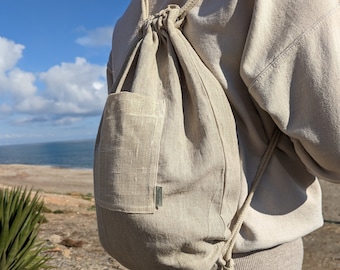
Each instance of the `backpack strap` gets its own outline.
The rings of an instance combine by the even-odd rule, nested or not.
[[[246,212],[250,205],[261,178],[271,158],[278,143],[281,133],[281,131],[276,127],[273,133],[269,143],[259,165],[256,173],[249,193],[245,201],[237,214],[237,218],[236,222],[233,227],[230,238],[226,243],[224,249],[224,260],[227,262],[223,269],[228,270],[234,270],[234,262],[232,258],[232,253],[236,240],[236,238],[241,228],[244,221]]]
[[[141,1],[142,17],[144,21],[148,18],[149,14],[149,0],[141,0]]]
[[[179,18],[181,19],[185,17],[188,12],[197,4],[199,0],[187,0],[185,4],[180,8]],[[142,13],[142,17],[144,21],[145,20],[148,18],[149,14],[149,0],[141,0]]]

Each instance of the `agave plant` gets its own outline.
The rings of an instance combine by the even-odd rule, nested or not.
[[[32,270],[44,268],[52,268],[47,265],[47,261],[51,258],[43,252],[46,248],[45,243],[37,238],[40,225],[44,217],[42,212],[44,204],[37,192],[32,196],[32,190],[28,191],[19,187],[17,188],[0,190],[0,270]]]

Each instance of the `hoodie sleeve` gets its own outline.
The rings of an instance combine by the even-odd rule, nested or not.
[[[323,14],[318,14],[316,5],[312,10],[315,14],[304,13],[305,18],[290,18],[290,28],[285,28],[286,22],[274,26],[270,25],[272,31],[276,31],[268,38],[267,51],[267,57],[261,52],[263,45],[259,50],[256,44],[256,34],[250,35],[250,42],[247,47],[253,51],[244,56],[244,69],[240,71],[248,86],[249,92],[262,109],[268,112],[281,130],[291,138],[296,152],[309,171],[320,178],[340,183],[340,5],[338,1],[325,1],[333,3],[333,7]],[[299,23],[303,28],[298,36],[289,35],[290,29],[297,30]],[[261,71],[256,74],[256,63],[268,61]],[[310,23],[311,15],[314,15],[314,23],[307,27]],[[282,50],[276,49],[282,45]],[[281,14],[281,18],[288,17]],[[252,63],[255,68],[251,69]]]

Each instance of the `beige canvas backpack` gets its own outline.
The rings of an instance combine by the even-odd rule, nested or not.
[[[95,152],[94,178],[99,234],[101,242],[106,251],[129,269],[140,270],[185,269],[196,270],[233,269],[232,250],[246,210],[250,203],[252,195],[275,146],[279,132],[276,132],[263,158],[251,192],[241,209],[237,209],[240,191],[240,160],[234,116],[226,94],[218,81],[201,60],[181,31],[185,22],[186,13],[196,4],[197,0],[190,0],[182,7],[172,5],[152,16],[148,16],[148,1],[142,0],[144,24],[118,80],[114,84],[107,99],[98,133]]]

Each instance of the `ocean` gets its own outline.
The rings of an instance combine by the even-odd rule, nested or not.
[[[78,141],[50,142],[46,143],[24,144],[18,145],[0,146],[0,164],[15,164],[38,165],[42,165],[66,168],[80,168],[89,169],[93,167],[93,156],[95,140],[82,140]]]

